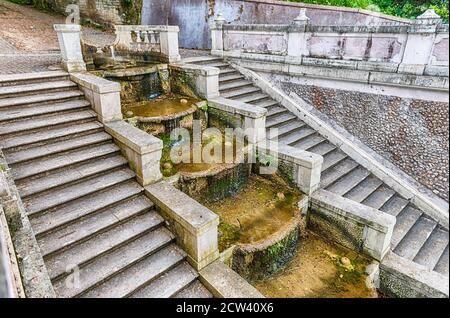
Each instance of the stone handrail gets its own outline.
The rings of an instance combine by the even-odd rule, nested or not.
[[[428,10],[409,25],[395,23],[363,26],[323,26],[311,25],[305,11],[301,10],[300,14],[291,24],[281,25],[263,25],[229,24],[219,15],[212,27],[212,54],[227,57],[241,57],[253,59],[261,59],[263,54],[265,60],[271,55],[274,62],[281,62],[310,65],[316,62],[323,66],[333,66],[338,59],[340,65],[348,61],[361,61],[360,69],[371,70],[366,68],[385,71],[419,75],[448,76],[449,56],[449,36],[448,25],[443,25],[440,17],[432,10]]]

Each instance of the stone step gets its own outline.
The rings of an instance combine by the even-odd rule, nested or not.
[[[46,72],[24,73],[19,74],[15,74],[1,75],[0,78],[0,87],[21,85],[28,84],[45,82],[54,81],[69,80],[69,73],[62,71],[50,71]]]
[[[85,121],[90,119],[94,120],[98,117],[95,112],[91,110],[82,110],[80,111],[74,111],[66,113],[60,113],[48,115],[36,118],[27,118],[5,123],[0,126],[0,135],[7,135],[11,136],[23,134],[24,132],[40,130],[47,128],[69,124],[75,124],[80,121]]]
[[[339,149],[335,149],[334,151],[327,153],[329,154],[324,155],[324,161],[322,167],[322,171],[324,171],[332,167],[349,157],[343,152]]]
[[[116,153],[119,153],[120,148],[111,142],[103,144],[90,146],[90,147],[72,150],[66,152],[58,153],[36,160],[28,161],[14,165],[12,172],[12,176],[17,180],[34,176],[72,165],[99,158]]]
[[[283,113],[288,113],[288,110],[283,107],[277,106],[272,106],[274,107],[269,107],[267,108],[268,112],[267,113],[267,117],[269,117],[277,115]]]
[[[322,136],[317,133],[315,134],[309,135],[309,136],[291,145],[293,146],[300,149],[307,151],[317,145],[325,141],[325,140]]]
[[[127,168],[113,171],[107,174],[97,176],[73,185],[62,188],[55,189],[49,193],[36,197],[32,197],[28,198],[23,201],[28,214],[29,215],[33,215],[69,202],[107,188],[116,184],[122,183],[135,177],[135,174]]]
[[[309,151],[322,156],[325,156],[330,153],[336,150],[337,148],[336,146],[327,141],[325,141],[311,148],[310,149]]]
[[[176,277],[179,281],[166,282],[160,280],[161,275],[164,275],[173,268],[176,268],[187,263],[182,262],[185,257],[185,253],[174,245],[165,248],[153,255],[141,261],[109,280],[98,286],[83,296],[89,298],[118,298],[133,297],[134,293],[139,293],[141,288],[145,288],[150,285],[157,291],[159,287],[165,290],[170,290],[188,278],[191,279],[191,272],[187,271],[182,272]]]
[[[230,81],[226,83],[221,83],[219,86],[220,94],[222,94],[230,90],[238,88],[242,88],[250,86],[253,86],[252,82],[245,80],[238,80],[240,79],[236,80]]]
[[[30,106],[43,105],[57,102],[61,102],[69,100],[79,99],[85,97],[82,91],[78,89],[73,89],[60,92],[56,92],[26,96],[10,98],[0,99],[0,109],[25,105]]]
[[[292,121],[285,124],[277,128],[277,133],[269,137],[272,139],[277,137],[279,139],[283,137],[294,133],[300,130],[307,125],[303,122],[298,120],[294,121]]]
[[[249,104],[256,102],[260,100],[267,99],[269,96],[266,94],[259,92],[251,94],[248,95],[235,97],[231,98],[231,99],[245,103],[251,103]]]
[[[449,276],[449,247],[448,244],[444,252],[434,270],[444,275]]]
[[[198,275],[196,271],[186,262],[182,262],[182,263],[167,272],[163,275],[159,277],[146,286],[135,293],[131,295],[131,298],[167,298],[171,297],[183,289],[197,279]]]
[[[429,268],[430,270],[434,270],[449,243],[449,232],[443,228],[438,225],[434,230],[431,235],[423,246],[414,258],[414,262],[418,263]]]
[[[97,133],[93,133],[76,137],[66,140],[57,141],[57,142],[17,151],[5,151],[5,156],[8,163],[12,168],[16,164],[30,160],[34,160],[57,153],[77,149],[82,149],[94,145],[112,140],[112,137],[108,134],[104,132],[99,132]]]
[[[202,65],[213,62],[219,62],[223,61],[222,58],[209,55],[204,55],[206,56],[197,56],[184,58],[182,59],[182,63],[191,64]]]
[[[326,190],[341,196],[345,195],[347,193],[367,178],[371,174],[368,170],[361,166],[360,166],[344,176],[334,183],[328,186]]]
[[[380,209],[381,211],[385,212],[394,216],[398,216],[408,205],[409,201],[404,199],[398,195],[394,195],[391,199],[384,204]]]
[[[45,142],[54,141],[54,142],[61,138],[69,137],[70,136],[74,137],[79,134],[83,133],[99,131],[103,129],[103,125],[96,121],[89,120],[89,121],[76,124],[77,125],[60,126],[53,128],[45,130],[22,135],[9,137],[7,136],[0,140],[0,148],[8,149],[8,148],[31,147],[36,144]]]
[[[366,199],[367,198],[383,184],[383,183],[380,179],[375,176],[371,174],[370,176],[369,176],[359,184],[350,191],[345,194],[345,197],[359,203]]]
[[[324,189],[325,188],[329,185],[335,182],[359,166],[355,161],[350,158],[347,158],[336,165],[322,172],[321,185]]]
[[[253,105],[264,108],[268,108],[272,106],[278,106],[282,107],[278,102],[270,98],[267,98],[263,100],[260,100],[249,102]]]
[[[206,298],[213,298],[213,296],[205,286],[197,279],[192,283],[182,290],[173,296],[173,298],[199,298],[197,299]]]
[[[57,296],[63,298],[78,297],[88,292],[92,289],[137,263],[160,250],[170,242],[168,235],[162,235],[160,231],[156,237],[153,231],[138,238],[137,239],[93,260],[90,263],[79,269],[79,284],[75,284],[72,288],[67,288],[65,279],[60,279],[54,282],[53,286]],[[180,250],[173,245],[168,248]],[[155,258],[161,258],[158,254]]]
[[[245,77],[241,74],[239,72],[235,71],[234,73],[222,74],[219,75],[219,84],[221,85],[228,82],[238,80],[245,79]]]
[[[72,101],[67,101],[59,103],[57,102],[44,105],[40,105],[28,107],[21,106],[23,107],[8,108],[0,109],[0,121],[7,121],[20,119],[30,117],[34,117],[44,115],[77,110],[88,109],[90,105],[89,101],[83,100],[74,100]]]
[[[397,246],[393,250],[396,254],[407,259],[412,260],[414,259],[429,238],[433,231],[437,227],[437,222],[423,215],[414,225],[408,232]]]
[[[361,203],[363,204],[371,207],[378,210],[395,195],[395,191],[394,191],[385,185],[383,184],[371,194],[368,198],[364,199]]]
[[[77,87],[77,84],[69,80],[64,80],[62,81],[57,81],[41,82],[37,83],[20,85],[12,86],[6,86],[0,87],[0,98],[2,99],[14,97],[33,95],[45,93],[49,92],[62,91],[75,88]]]
[[[209,61],[205,63],[202,63],[201,65],[209,67],[215,67],[221,69],[226,69],[230,67],[230,65],[229,64],[219,60],[220,61],[215,62],[213,61]],[[197,62],[196,64],[198,64]]]
[[[305,126],[301,128],[296,130],[291,133],[279,137],[279,142],[289,145],[296,143],[305,138],[315,133],[315,130],[307,126]]]
[[[391,249],[395,249],[397,246],[416,223],[419,220],[423,213],[410,205],[404,209],[404,211],[397,216],[397,221],[393,233],[391,241]]]
[[[224,93],[220,93],[221,97],[235,99],[233,98],[249,95],[261,91],[261,89],[253,86],[249,86],[249,87],[236,88],[225,92]]]
[[[147,212],[153,207],[153,204],[142,195],[123,202],[96,214],[80,219],[73,223],[40,237],[38,241],[43,257],[47,259],[49,255],[83,242],[90,238],[98,235],[134,216]],[[161,223],[162,220],[156,212],[152,212],[144,219],[151,221],[154,226]]]
[[[225,68],[221,68],[220,71],[220,75],[224,75],[234,73],[237,71],[233,68],[231,67],[227,67]]]
[[[84,218],[95,213],[99,213],[103,210],[108,209],[115,205],[128,200],[142,192],[144,190],[134,179],[126,182],[118,184],[99,192],[90,195],[86,197],[75,200],[65,205],[49,211],[46,213],[39,215],[30,219],[34,233],[38,238],[45,234],[53,231],[59,227],[73,223],[80,218]]]
[[[284,125],[296,119],[297,117],[294,115],[290,113],[284,113],[282,114],[276,115],[266,119],[266,128],[273,128],[278,127],[282,125]]]
[[[94,160],[52,171],[41,176],[23,179],[17,182],[16,185],[22,198],[37,194],[66,184],[84,179],[100,173],[115,169],[119,167],[128,165],[128,161],[124,157],[119,154],[117,154],[110,157],[97,158]]]

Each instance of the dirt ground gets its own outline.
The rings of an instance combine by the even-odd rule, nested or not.
[[[255,287],[267,297],[298,298],[376,298],[377,294],[375,290],[367,288],[366,281],[365,269],[369,262],[365,259],[348,250],[333,245],[313,234],[309,233],[306,238],[302,238],[297,254],[287,267],[275,276],[257,283]],[[341,261],[350,261],[350,264]]]

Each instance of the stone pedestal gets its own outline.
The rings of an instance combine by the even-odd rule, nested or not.
[[[80,35],[81,29],[80,25],[70,24],[56,24],[53,29],[57,32],[62,58],[63,68],[70,73],[77,72],[81,72],[86,71],[86,65],[83,59],[81,45],[81,40]]]

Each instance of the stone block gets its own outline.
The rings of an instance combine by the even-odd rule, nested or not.
[[[55,24],[54,29],[57,33],[60,48],[62,57],[63,65],[64,69],[68,71],[69,73],[86,71],[86,66],[84,62],[82,53],[81,44],[81,39],[80,37],[81,29],[80,25],[70,24]]]
[[[171,230],[176,234],[177,242],[188,254],[188,260],[193,267],[200,270],[219,258],[218,241],[218,231],[219,217],[211,211],[184,193],[174,187],[170,183],[160,182],[145,187],[145,194],[152,200],[168,223]]]
[[[179,73],[184,74],[187,78],[188,84],[195,90],[199,97],[206,99],[214,98],[219,96],[219,78],[220,70],[217,68],[191,64],[171,64],[171,69]]]
[[[160,170],[160,161],[162,154],[163,142],[159,139],[125,122],[121,121],[116,121],[105,124],[105,129],[115,140],[115,141],[121,149],[124,156],[128,159],[131,169],[136,173],[138,182],[144,186],[154,183],[160,180],[162,177]]]

